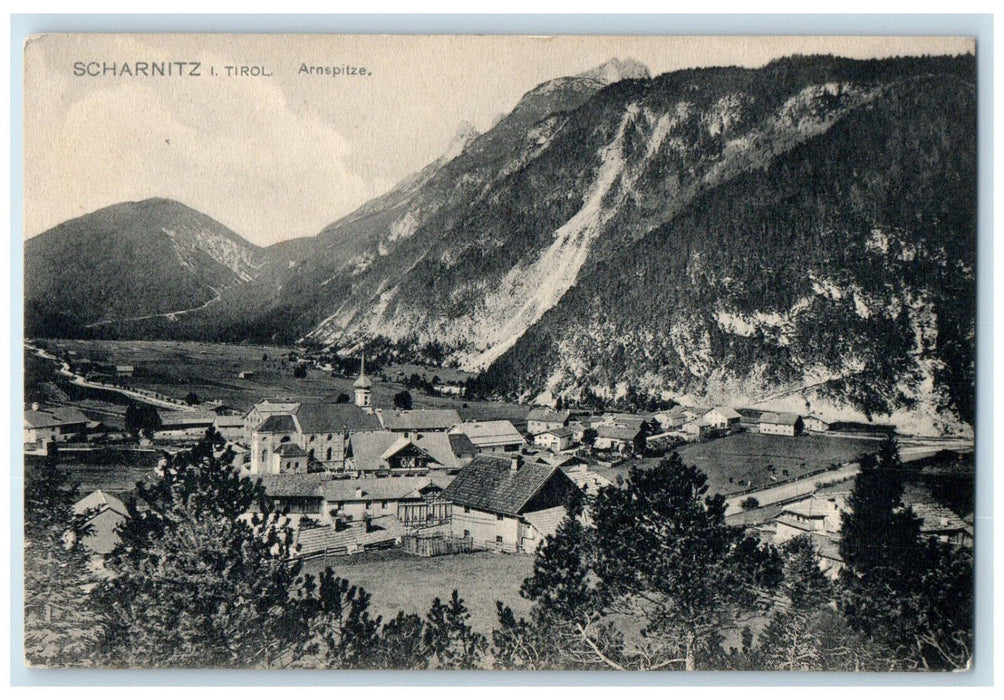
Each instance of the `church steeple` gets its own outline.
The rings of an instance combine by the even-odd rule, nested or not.
[[[365,372],[365,352],[363,351],[361,358],[360,374],[354,384],[355,404],[361,408],[370,408],[372,403],[372,382],[367,376]]]

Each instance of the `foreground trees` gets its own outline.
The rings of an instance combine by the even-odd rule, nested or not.
[[[724,634],[738,631],[745,620],[768,607],[770,593],[781,581],[781,562],[777,552],[725,523],[724,497],[707,495],[707,477],[674,455],[649,471],[633,469],[622,488],[612,486],[601,489],[591,508],[592,528],[573,520],[566,521],[538,555],[533,575],[525,582],[522,593],[535,603],[532,622],[516,622],[503,609],[501,622],[511,638],[523,629],[525,638],[507,645],[507,653],[536,636],[557,648],[534,648],[533,657],[560,660],[561,666],[648,670],[677,668],[691,670],[707,666],[720,651]],[[541,628],[547,634],[537,634],[526,626]]]

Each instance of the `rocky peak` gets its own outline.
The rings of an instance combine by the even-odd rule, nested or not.
[[[651,75],[648,67],[633,58],[621,59],[615,57],[602,64],[581,74],[577,77],[595,80],[606,84],[610,84],[627,79],[649,79]]]

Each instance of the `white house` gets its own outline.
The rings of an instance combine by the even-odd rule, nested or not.
[[[529,412],[527,419],[527,430],[530,435],[536,435],[543,432],[554,429],[558,429],[567,427],[571,418],[571,412],[567,410],[558,411],[546,408],[536,407]]]
[[[763,434],[768,434],[790,436],[795,436],[801,434],[803,427],[803,421],[799,415],[791,413],[783,413],[765,412],[759,418],[759,432]]]
[[[24,443],[33,445],[54,442],[65,442],[76,436],[86,436],[89,419],[77,409],[73,407],[64,407],[42,408],[37,404],[33,404],[31,409],[25,411],[23,423],[24,433]]]
[[[810,432],[825,432],[829,430],[830,423],[821,417],[813,414],[805,417],[803,421],[805,429]]]
[[[574,439],[573,431],[568,428],[553,428],[534,435],[533,439],[534,445],[555,452],[559,452],[567,449],[572,446]]]
[[[732,432],[736,432],[740,429],[741,415],[732,408],[724,406],[718,406],[710,410],[702,416],[702,420],[708,425],[717,430],[724,430]]]

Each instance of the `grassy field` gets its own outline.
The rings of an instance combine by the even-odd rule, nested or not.
[[[817,435],[803,435],[796,438],[755,433],[742,433],[705,442],[682,445],[677,450],[685,463],[699,468],[709,476],[709,491],[727,495],[753,488],[766,487],[776,483],[771,477],[781,481],[853,460],[863,453],[877,449],[878,443],[873,440]],[[626,477],[631,465],[637,465],[644,470],[655,465],[663,458],[656,457],[634,460],[611,469],[595,468],[596,472],[614,482],[618,476]],[[767,466],[774,466],[773,472]]]
[[[336,574],[363,588],[372,595],[371,612],[383,616],[385,623],[400,610],[424,616],[436,596],[445,601],[456,588],[471,613],[471,624],[478,631],[488,636],[497,623],[495,600],[501,600],[512,608],[518,617],[528,615],[529,603],[518,595],[522,581],[532,573],[533,557],[482,552],[471,554],[425,558],[406,554],[399,550],[386,550],[309,562],[303,567],[306,573],[316,573],[331,565]]]
[[[294,378],[292,365],[282,363],[292,349],[279,347],[167,341],[122,341],[53,339],[43,342],[65,358],[70,350],[76,353],[76,358],[108,363],[133,365],[136,372],[130,384],[183,400],[192,391],[202,400],[219,400],[243,413],[261,398],[286,397],[303,401],[333,401],[342,393],[352,396],[354,378],[332,377],[330,373],[311,369],[305,379]],[[508,419],[517,422],[525,421],[529,407],[494,402],[460,401],[454,398],[426,396],[412,389],[414,408],[450,407],[459,409],[464,419]],[[407,387],[401,384],[374,378],[373,405],[391,409],[394,395]],[[421,374],[446,376],[450,371],[424,367]],[[242,379],[237,376],[244,371],[255,372],[252,378]],[[418,370],[417,365],[407,369]]]
[[[124,451],[120,452],[110,452],[92,453],[86,456],[61,456],[58,467],[70,474],[73,480],[78,483],[81,496],[86,495],[97,489],[101,489],[114,495],[121,496],[133,491],[137,481],[151,481],[154,477],[153,471],[159,456],[151,452]],[[26,457],[25,470],[31,469],[42,458]]]

